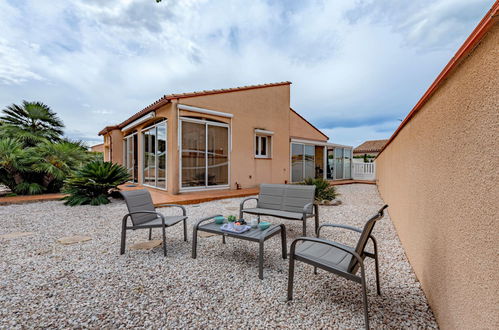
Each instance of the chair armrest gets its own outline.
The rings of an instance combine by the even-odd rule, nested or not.
[[[186,216],[186,210],[184,206],[177,204],[160,204],[156,206],[159,207],[177,207],[181,209],[182,211],[183,216]]]
[[[354,231],[360,233],[362,233],[362,230],[358,228],[346,225],[334,224],[323,224],[319,226],[318,230],[317,237],[319,237],[321,228],[324,227],[340,228],[349,230]]]
[[[123,225],[126,226],[126,224],[128,217],[131,217],[131,215],[136,214],[155,214],[161,218],[162,220],[162,225],[165,225],[165,221],[164,217],[161,213],[153,211],[138,211],[134,212],[131,212],[127,214],[123,217]]]
[[[314,204],[315,203],[308,203],[304,206],[303,211],[304,216],[305,214],[308,215],[313,213],[313,208]],[[312,212],[309,212],[310,208],[312,211]]]
[[[242,202],[241,200],[240,206],[240,210],[242,210],[244,207],[245,202],[249,201],[250,200],[257,200],[258,202],[258,197],[247,197],[249,198],[245,198]]]
[[[216,215],[214,215],[207,217],[203,218],[196,222],[193,227],[194,230],[197,230],[200,224],[204,222],[212,219],[218,216],[223,216],[219,214]]]
[[[339,249],[345,252],[346,252],[356,258],[359,263],[363,266],[363,261],[359,254],[358,254],[354,251],[356,250],[350,249],[335,242],[323,239],[310,237],[300,237],[296,239],[291,243],[290,253],[291,257],[293,257],[295,253],[296,243],[300,241],[308,241],[317,243],[331,246]]]

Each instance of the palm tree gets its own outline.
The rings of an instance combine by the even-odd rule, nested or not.
[[[46,105],[40,102],[31,102],[23,101],[21,105],[13,104],[3,109],[4,115],[0,117],[1,127],[0,137],[8,137],[15,138],[23,142],[24,146],[33,146],[40,142],[51,141],[59,141],[62,135],[64,126],[63,123],[53,111]]]

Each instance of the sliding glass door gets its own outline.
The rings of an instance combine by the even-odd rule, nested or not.
[[[291,179],[292,182],[300,182],[307,178],[316,178],[316,146],[298,143],[291,143],[291,170],[292,174]],[[321,163],[319,167],[324,167]]]
[[[204,188],[220,186],[225,186],[229,184],[229,126],[226,124],[215,122],[183,118],[181,122],[181,188]]]
[[[144,185],[152,186],[157,188],[166,189],[166,161],[167,163],[166,154],[167,140],[166,136],[167,128],[167,123],[165,121],[159,123],[142,130],[143,138],[143,177],[142,181]]]
[[[138,148],[137,141],[137,133],[132,133],[134,134],[129,135],[124,138],[124,154],[123,152],[124,158],[123,165],[127,168],[133,182],[138,182],[138,164],[137,157],[138,153],[137,146]]]

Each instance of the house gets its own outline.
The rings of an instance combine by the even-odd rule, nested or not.
[[[407,256],[421,284],[441,329],[497,329],[499,323],[498,302],[499,283],[498,275],[499,191],[499,172],[497,166],[499,150],[499,0],[492,7],[394,133],[376,159],[378,188],[385,202],[390,205],[389,212]]]
[[[335,148],[334,144],[327,144],[328,137],[290,107],[290,82],[275,83],[207,91],[166,95],[117,125],[106,127],[98,133],[104,136],[104,160],[122,164],[128,168],[134,182],[175,194],[195,190],[248,188],[262,183],[283,183],[298,182],[307,177],[327,177],[328,158],[328,148]]]
[[[353,156],[360,156],[364,157],[364,155],[370,156],[372,157],[376,157],[382,149],[388,140],[389,139],[386,139],[382,140],[369,140],[364,142],[353,150]]]
[[[104,151],[104,145],[102,142],[101,144],[97,144],[90,147],[90,151],[92,152],[103,153]]]

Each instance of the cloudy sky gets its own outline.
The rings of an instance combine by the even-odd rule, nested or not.
[[[165,94],[291,80],[291,106],[326,133],[332,142],[356,146],[366,139],[388,138],[492,5],[494,0],[359,0],[353,1],[229,0],[225,1],[165,0],[158,4],[153,0],[31,0],[0,0],[0,108],[25,100],[43,101],[58,113],[66,125],[66,136],[86,140],[91,144],[101,141],[96,133],[106,125],[117,123],[146,106]]]

